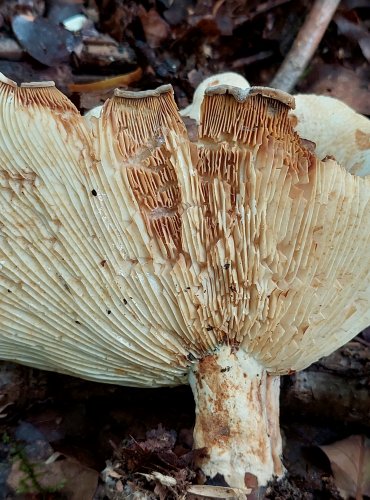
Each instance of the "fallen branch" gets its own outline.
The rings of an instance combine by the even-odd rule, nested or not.
[[[313,6],[298,34],[291,48],[277,73],[270,84],[270,86],[276,88],[289,92],[294,88],[316,50],[341,0],[315,0]]]
[[[370,424],[370,398],[369,394],[370,380],[370,348],[357,341],[361,338],[357,336],[356,341],[350,342],[329,356],[320,360],[306,370],[299,372],[285,380],[282,389],[282,414],[283,420],[295,416],[299,416],[305,420],[316,419],[342,425],[347,424],[363,425],[368,428]]]

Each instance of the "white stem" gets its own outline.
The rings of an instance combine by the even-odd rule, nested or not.
[[[280,459],[282,448],[279,424],[279,378],[269,376],[262,366],[242,350],[237,350],[224,345],[217,353],[205,357],[194,365],[189,375],[189,381],[192,388],[196,404],[196,420],[194,432],[194,449],[207,448],[206,456],[200,459],[198,465],[207,477],[211,479],[216,476],[225,481],[230,486],[238,488],[255,488],[266,485],[269,480],[283,475],[284,469]]]

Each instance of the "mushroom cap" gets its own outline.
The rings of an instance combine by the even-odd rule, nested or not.
[[[348,173],[331,158],[320,161],[307,149],[294,131],[288,114],[294,100],[287,94],[272,89],[254,88],[241,94],[239,90],[223,87],[207,91],[203,102],[198,144],[191,143],[177,109],[170,86],[139,93],[119,91],[105,103],[101,116],[88,126],[71,102],[53,86],[33,85],[18,87],[3,77],[0,86],[0,348],[0,357],[40,368],[68,373],[89,379],[135,386],[175,385],[185,382],[190,363],[226,344],[245,350],[273,375],[301,369],[343,344],[370,323],[370,252],[370,177],[362,178]]]
[[[357,175],[364,176],[370,174],[370,120],[355,111],[347,105],[339,100],[328,96],[300,94],[294,96],[295,102],[295,109],[291,111],[294,128],[301,137],[314,143],[316,148],[316,154],[320,159],[331,155],[347,170]],[[200,109],[205,91],[211,86],[230,85],[244,89],[251,87],[248,82],[242,75],[230,72],[213,75],[204,80],[197,88],[194,94],[193,102],[185,109],[180,111],[181,116],[193,118],[199,125],[200,117]],[[95,108],[88,113],[98,116]]]
[[[360,176],[370,175],[370,120],[356,112],[347,105],[337,99],[328,96],[308,95],[299,94],[295,96],[296,108],[292,114],[296,117],[297,122],[295,127],[300,136],[316,143],[316,153],[319,158],[323,158],[328,155],[334,156],[337,161],[349,171]]]

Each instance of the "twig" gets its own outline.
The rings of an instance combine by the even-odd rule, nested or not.
[[[231,68],[233,69],[237,69],[243,66],[247,66],[254,63],[265,59],[272,56],[274,52],[270,51],[263,51],[256,54],[249,56],[237,59],[231,63]]]
[[[131,84],[141,79],[143,72],[140,67],[135,70],[129,73],[98,81],[89,83],[71,83],[68,87],[70,92],[100,92],[106,90],[108,91],[120,86],[126,86]]]
[[[357,336],[354,340],[356,342],[358,342],[363,345],[367,347],[370,347],[370,342],[369,342],[361,337]]]
[[[311,10],[306,19],[285,59],[271,83],[271,87],[277,88],[288,92],[292,90],[296,84],[316,50],[341,0],[315,0]]]

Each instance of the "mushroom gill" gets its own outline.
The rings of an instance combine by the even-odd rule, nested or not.
[[[320,162],[293,130],[289,112],[295,100],[284,92],[258,87],[243,90],[225,86],[208,89],[202,105],[198,143],[190,142],[169,86],[138,93],[119,91],[105,104],[100,117],[84,121],[70,101],[49,83],[19,87],[4,77],[0,83],[0,332],[0,357],[39,368],[63,372],[90,379],[123,385],[156,387],[191,382],[197,406],[195,445],[209,450],[199,465],[208,477],[222,477],[229,485],[241,488],[264,485],[274,476],[283,474],[278,416],[278,375],[303,368],[345,343],[370,323],[370,253],[370,177],[354,177],[330,158]]]

